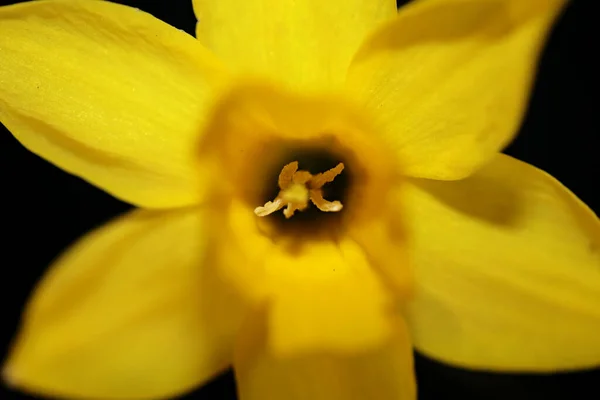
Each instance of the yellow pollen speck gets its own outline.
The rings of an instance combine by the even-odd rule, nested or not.
[[[272,201],[267,202],[264,206],[255,208],[254,212],[258,216],[263,217],[271,214],[285,207],[284,214],[286,218],[291,218],[294,214],[296,210],[301,211],[305,210],[309,205],[309,200],[320,210],[326,212],[339,212],[343,207],[342,203],[338,201],[331,202],[324,199],[321,187],[327,183],[331,182],[344,170],[344,164],[340,163],[335,167],[323,173],[316,174],[314,176],[307,171],[302,170],[298,171],[298,162],[294,161],[284,166],[278,178],[278,183],[280,191],[276,198]]]

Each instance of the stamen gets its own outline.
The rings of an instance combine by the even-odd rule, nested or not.
[[[344,164],[340,162],[337,166],[323,173],[318,173],[320,174],[315,175],[311,181],[311,188],[316,189],[321,188],[324,184],[332,182],[344,169]]]
[[[312,176],[310,172],[302,170],[295,173],[292,179],[292,180],[295,184],[299,184],[304,185],[309,181],[311,180]]]
[[[313,203],[319,210],[326,212],[338,212],[344,207],[340,201],[335,201],[331,202],[324,199],[323,194],[321,189],[324,184],[332,182],[344,169],[344,164],[340,163],[335,167],[323,173],[320,173],[313,176],[310,172],[302,170],[298,171],[298,162],[294,161],[284,166],[278,177],[278,184],[280,191],[276,198],[272,201],[267,202],[264,206],[255,208],[254,213],[258,216],[263,217],[271,214],[285,207],[283,212],[285,217],[289,219],[294,215],[295,211],[304,211],[309,205],[309,201]]]
[[[284,166],[281,171],[278,178],[278,185],[281,190],[283,190],[289,186],[292,182],[293,178],[296,173],[298,169],[298,162],[294,161]]]
[[[271,214],[275,212],[284,207],[285,204],[283,203],[282,199],[278,198],[277,198],[273,201],[266,202],[264,206],[255,208],[254,212],[258,216],[263,217]]]
[[[342,203],[338,201],[331,202],[324,199],[322,193],[320,189],[311,190],[311,195],[310,197],[313,204],[320,210],[324,212],[336,212],[340,211],[343,207]]]

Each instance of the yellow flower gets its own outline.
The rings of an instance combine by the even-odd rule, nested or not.
[[[519,371],[548,371],[592,366],[600,362],[600,225],[596,216],[560,183],[531,166],[498,153],[519,127],[543,37],[564,2],[559,0],[420,0],[397,12],[393,0],[245,0],[193,0],[198,21],[197,40],[136,9],[100,1],[50,0],[0,7],[0,120],[29,150],[140,208],[86,236],[56,262],[36,291],[24,315],[23,327],[3,371],[6,381],[23,389],[63,397],[114,399],[164,398],[188,391],[233,364],[241,399],[415,399],[411,346],[436,359],[465,367]]]

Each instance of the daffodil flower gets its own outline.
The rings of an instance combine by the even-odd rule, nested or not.
[[[195,0],[197,40],[139,10],[102,1],[50,0],[0,7],[0,120],[27,149],[140,208],[83,237],[59,259],[37,289],[26,310],[22,328],[3,370],[6,382],[27,390],[65,398],[150,399],[174,396],[202,384],[231,365],[235,370],[240,399],[415,399],[412,359],[412,346],[430,357],[459,366],[502,371],[550,371],[594,366],[600,362],[600,225],[594,213],[553,178],[533,167],[499,153],[515,134],[526,106],[537,57],[549,27],[563,5],[563,0],[420,0],[397,11],[393,0]]]

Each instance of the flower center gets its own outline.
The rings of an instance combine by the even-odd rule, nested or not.
[[[320,210],[324,212],[338,212],[344,207],[340,201],[329,201],[324,198],[322,187],[326,184],[331,182],[344,170],[344,163],[339,163],[334,167],[324,172],[313,175],[308,171],[304,170],[298,170],[299,166],[298,160],[284,166],[281,171],[278,178],[279,193],[273,201],[266,202],[264,206],[256,208],[254,211],[257,216],[263,217],[271,214],[285,207],[283,213],[287,219],[292,217],[296,211],[303,211],[309,207],[309,201]]]
[[[317,146],[306,146],[302,143],[281,143],[274,155],[266,154],[257,159],[262,163],[255,162],[254,168],[258,169],[258,173],[250,173],[246,181],[256,183],[248,186],[251,190],[246,198],[256,217],[255,221],[262,231],[273,237],[293,236],[337,235],[342,232],[357,203],[357,193],[353,190],[356,182],[356,173],[361,171],[353,156],[321,144]],[[261,177],[255,180],[255,176]]]

